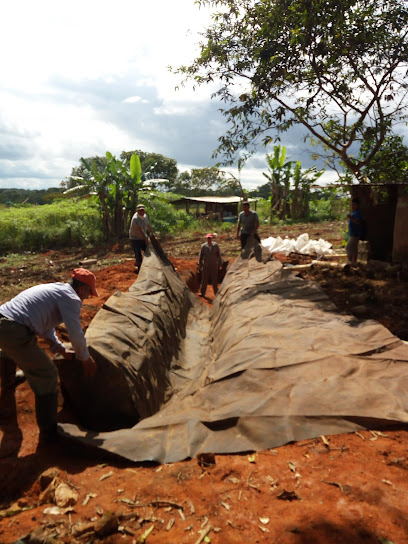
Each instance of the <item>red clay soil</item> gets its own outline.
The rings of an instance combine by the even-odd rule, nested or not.
[[[37,450],[38,430],[35,422],[33,393],[24,382],[16,388],[16,411],[0,421],[0,544],[13,543],[24,537],[24,542],[39,543],[82,542],[171,544],[228,543],[279,543],[283,544],[408,543],[408,432],[402,428],[381,432],[373,431],[322,437],[252,454],[206,456],[167,465],[136,464],[66,443]],[[100,296],[85,302],[81,315],[84,330],[104,301],[116,290],[127,290],[136,278],[131,260],[95,271]],[[196,260],[171,259],[180,274],[198,295]],[[65,481],[74,496],[65,502],[46,485],[52,480],[55,487]],[[75,421],[75,416],[62,406],[61,396],[59,421]],[[56,469],[48,479],[38,477],[51,468]],[[214,294],[210,286],[206,303],[210,304]],[[58,332],[64,338],[64,328]]]

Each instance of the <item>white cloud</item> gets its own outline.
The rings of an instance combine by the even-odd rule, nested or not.
[[[132,96],[123,100],[124,103],[135,103],[139,102],[148,103],[148,100],[141,99],[143,98],[139,96]]]
[[[3,56],[0,77],[0,187],[15,186],[49,186],[58,184],[78,162],[80,157],[139,148],[166,154],[166,138],[160,134],[160,125],[155,136],[152,132],[157,115],[169,117],[194,115],[197,111],[187,103],[197,104],[199,97],[190,90],[174,91],[179,79],[168,71],[168,65],[178,66],[194,59],[194,45],[199,39],[197,34],[209,21],[207,10],[199,10],[191,0],[136,2],[132,0],[117,0],[114,4],[105,0],[71,0],[68,4],[50,0],[20,0],[2,5],[2,32],[0,36],[0,48],[8,54]],[[173,151],[177,140],[184,146],[182,132],[178,132],[173,118],[173,133],[172,158],[179,159]]]
[[[210,23],[209,10],[197,7],[192,0],[150,0],[146,2],[131,0],[72,0],[64,3],[53,0],[18,0],[2,5],[2,31],[0,35],[0,47],[3,52],[0,74],[0,187],[29,187],[36,188],[56,186],[71,173],[72,167],[77,166],[81,156],[104,155],[107,149],[118,156],[122,150],[141,150],[160,153],[176,160],[180,170],[214,165],[219,160],[211,156],[226,128],[217,103],[209,98],[216,87],[202,86],[193,91],[192,85],[180,86],[182,77],[169,72],[168,65],[175,67],[191,62],[198,53],[199,33]],[[240,174],[244,187],[253,188],[266,182],[261,171],[266,170],[265,153],[262,149],[259,154],[248,162]],[[298,129],[287,141],[288,152],[294,160],[299,148],[289,146],[300,138]]]

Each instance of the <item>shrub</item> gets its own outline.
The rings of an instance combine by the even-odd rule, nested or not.
[[[39,206],[35,205],[27,205],[0,210],[0,252],[5,253],[18,249],[34,251],[92,244],[96,244],[102,240],[102,234],[98,210],[87,201],[77,201],[64,199],[51,204]]]

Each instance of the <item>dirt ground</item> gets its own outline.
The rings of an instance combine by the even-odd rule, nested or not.
[[[66,443],[37,449],[38,431],[35,421],[33,393],[24,382],[16,388],[14,409],[7,416],[0,414],[0,544],[20,541],[35,543],[101,542],[112,543],[224,543],[262,542],[287,544],[326,543],[408,543],[408,432],[406,428],[327,436],[290,444],[271,450],[235,455],[210,455],[167,465],[136,464]],[[74,267],[89,259],[97,259],[90,267],[96,275],[99,297],[85,301],[81,316],[84,331],[106,299],[117,290],[127,290],[137,278],[128,246],[117,245],[113,247],[26,255],[14,266],[6,259],[0,260],[0,304],[28,286],[47,281],[65,281]],[[341,311],[377,320],[402,339],[408,341],[408,292],[406,271],[392,267],[320,267],[295,269],[294,274],[319,282]],[[163,240],[162,244],[180,275],[198,296],[197,257],[203,234],[197,233],[187,238]],[[306,231],[311,238],[322,238],[331,242],[335,250],[340,253],[345,226],[342,222],[282,227],[261,227],[261,237],[281,235],[293,238]],[[226,261],[238,255],[238,244],[231,233],[220,233],[217,239]],[[287,265],[308,264],[314,257],[294,255],[278,257]],[[59,421],[75,421],[75,414],[69,412],[59,397]],[[211,304],[213,293],[209,286],[206,304]],[[62,326],[58,332],[62,339],[68,339]]]

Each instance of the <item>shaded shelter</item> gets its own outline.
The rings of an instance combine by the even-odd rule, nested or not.
[[[360,321],[351,316],[341,315],[317,284],[294,276],[257,243],[247,244],[243,256],[237,258],[229,269],[212,307],[206,306],[188,290],[157,246],[144,261],[140,276],[128,293],[117,293],[110,298],[91,323],[86,334],[90,349],[98,364],[98,380],[83,399],[85,387],[79,374],[76,379],[70,379],[71,362],[60,361],[61,382],[66,396],[78,410],[87,428],[65,423],[62,427],[68,436],[135,461],[175,462],[204,452],[229,453],[271,448],[296,440],[408,422],[408,403],[406,395],[408,384],[408,346],[375,321]],[[115,421],[135,419],[132,427],[110,431],[102,430],[107,421],[111,424]],[[113,367],[118,378],[112,382]]]
[[[350,189],[352,198],[358,197],[360,201],[360,210],[367,226],[367,239],[370,245],[369,258],[388,261],[408,262],[408,184],[366,184],[352,185]]]
[[[200,214],[199,209],[204,207],[204,215],[217,214],[221,220],[227,217],[237,217],[241,209],[241,204],[244,200],[242,197],[234,196],[223,197],[219,196],[204,196],[200,197],[184,197],[170,202],[178,207],[183,206],[187,213],[191,213],[191,210],[195,208],[196,212],[196,216]],[[257,199],[245,199],[252,203],[255,210],[256,210],[256,205]]]

